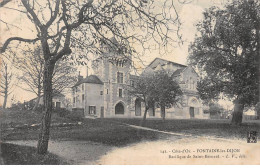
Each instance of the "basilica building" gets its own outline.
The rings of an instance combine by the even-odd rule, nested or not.
[[[103,56],[93,61],[92,66],[95,75],[91,75],[84,78],[79,75],[77,83],[73,87],[73,108],[84,110],[84,117],[107,118],[141,118],[144,113],[144,105],[141,100],[128,94],[125,86],[129,85],[133,85],[138,78],[136,75],[131,75],[131,57],[120,56],[120,55],[115,56],[115,53],[107,49]],[[202,104],[197,91],[196,87],[199,76],[192,67],[165,60],[160,58],[155,58],[143,71],[155,71],[165,69],[169,74],[173,75],[179,84],[183,92],[181,101],[174,106],[166,108],[166,119],[187,119],[194,118],[205,119],[209,118],[209,114],[203,114]],[[160,108],[155,106],[155,107],[148,110],[147,118],[161,118]]]

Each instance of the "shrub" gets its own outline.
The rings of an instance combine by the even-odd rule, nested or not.
[[[79,108],[75,108],[71,110],[73,111],[71,112],[69,112],[69,113],[66,117],[74,121],[81,121],[84,116],[84,109]]]
[[[57,116],[63,117],[67,116],[70,112],[70,111],[64,108],[57,108],[53,110],[53,113],[57,113],[59,115]]]
[[[69,114],[65,116],[67,118],[73,121],[82,121],[82,116],[81,115],[77,115],[77,113],[70,112]]]

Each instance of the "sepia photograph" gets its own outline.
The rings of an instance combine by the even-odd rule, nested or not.
[[[154,165],[260,165],[260,1],[256,0],[0,0],[0,165]]]

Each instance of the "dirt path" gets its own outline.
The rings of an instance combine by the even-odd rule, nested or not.
[[[203,164],[210,165],[215,164],[219,165],[248,164],[246,165],[255,164],[260,164],[259,156],[260,154],[260,144],[247,144],[247,142],[235,140],[226,141],[209,139],[205,137],[195,138],[191,137],[177,140],[162,140],[147,142],[143,142],[132,145],[127,147],[119,148],[113,150],[109,152],[105,155],[101,157],[97,163],[104,165],[171,165],[179,165],[177,164],[186,165],[191,164],[195,165],[199,165]],[[217,153],[216,150],[220,150]]]

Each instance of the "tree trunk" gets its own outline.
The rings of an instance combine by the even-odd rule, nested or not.
[[[7,108],[6,107],[8,95],[7,92],[6,92],[4,96],[4,98],[3,109]]]
[[[233,114],[231,124],[234,125],[240,125],[242,122],[243,115],[244,105],[242,101],[236,100],[238,101],[235,101],[234,111]]]
[[[163,121],[165,121],[165,106],[161,106],[161,113]]]
[[[142,120],[140,125],[142,126],[146,125],[145,124],[147,113],[149,108],[145,107],[145,112]]]
[[[46,154],[48,149],[48,145],[50,130],[51,119],[52,107],[52,78],[54,67],[54,65],[49,62],[46,62],[45,65],[44,70],[43,85],[44,93],[43,97],[44,105],[44,112],[41,125],[41,131],[39,135],[39,137],[37,149],[38,154]]]
[[[38,93],[36,102],[32,110],[35,111],[39,104],[40,98],[40,93],[39,95]]]

